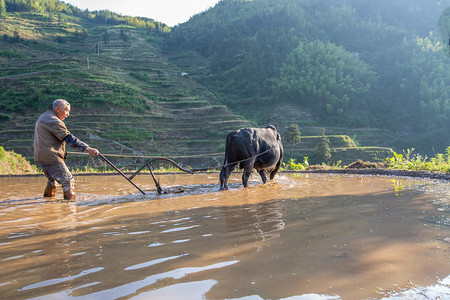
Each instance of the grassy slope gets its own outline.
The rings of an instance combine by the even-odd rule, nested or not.
[[[35,174],[37,171],[36,167],[30,164],[24,157],[19,154],[17,154],[13,151],[7,151],[0,145],[0,175],[23,174]]]

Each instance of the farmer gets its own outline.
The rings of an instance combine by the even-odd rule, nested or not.
[[[70,105],[65,99],[56,99],[53,104],[53,110],[48,110],[39,117],[35,125],[34,138],[34,158],[36,163],[41,164],[44,173],[48,180],[44,193],[44,197],[52,197],[56,195],[56,182],[60,183],[63,188],[64,199],[68,200],[72,200],[76,198],[76,194],[74,188],[74,178],[66,166],[65,161],[67,154],[65,147],[66,143],[71,146],[83,152],[87,152],[92,156],[99,154],[98,150],[90,147],[69,132],[63,120],[69,116],[70,109]]]

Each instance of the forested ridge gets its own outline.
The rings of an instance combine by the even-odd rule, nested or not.
[[[445,54],[447,38],[442,38],[437,29],[440,15],[450,5],[449,1],[403,0],[390,1],[334,0],[259,0],[253,1],[223,0],[213,8],[172,29],[167,48],[185,51],[197,51],[210,60],[209,73],[201,80],[222,96],[227,104],[242,112],[251,117],[252,110],[265,106],[274,106],[288,102],[309,110],[324,124],[335,126],[372,126],[390,130],[398,137],[397,141],[386,141],[386,145],[407,146],[416,147],[429,153],[435,149],[443,149],[450,143],[450,60]]]
[[[189,21],[172,28],[151,19],[124,16],[105,10],[89,12],[57,0],[0,0],[0,24],[3,28],[0,53],[1,75],[5,77],[21,73],[39,71],[39,76],[21,80],[9,80],[7,89],[1,91],[0,113],[16,114],[22,111],[41,111],[43,104],[58,96],[73,99],[75,105],[88,107],[92,104],[116,107],[130,107],[136,113],[152,113],[157,102],[191,99],[193,104],[206,103],[203,95],[194,95],[191,90],[182,90],[176,79],[163,70],[164,64],[154,65],[154,57],[162,57],[187,72],[190,79],[199,83],[210,92],[208,101],[219,102],[259,126],[266,126],[279,111],[275,108],[286,106],[308,114],[315,126],[347,128],[374,128],[383,131],[382,142],[362,146],[394,147],[397,152],[411,147],[424,154],[443,153],[450,143],[450,64],[448,40],[450,17],[450,0],[277,0],[222,0],[215,7],[192,17]],[[83,71],[63,71],[85,64],[87,55],[91,58],[92,71],[88,74]],[[302,130],[309,126],[303,119],[291,114],[286,122],[298,124]],[[58,73],[44,73],[56,69],[65,72],[65,82],[58,81]],[[145,56],[149,70],[138,64],[139,58]],[[26,31],[25,24],[42,26]],[[97,57],[97,46],[102,50]]]
[[[106,9],[98,11],[91,12],[87,10],[82,10],[70,4],[57,0],[0,0],[0,14],[8,12],[30,12],[41,13],[45,12],[50,13],[62,13],[79,17],[85,20],[100,24],[115,25],[124,24],[134,26],[138,28],[146,28],[151,30],[155,30],[163,32],[169,32],[171,28],[162,23],[149,18],[124,16],[110,11]]]

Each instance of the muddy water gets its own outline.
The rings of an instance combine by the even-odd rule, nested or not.
[[[448,182],[369,176],[302,174],[283,174],[264,186],[254,177],[248,189],[241,188],[239,176],[232,177],[229,191],[218,192],[218,175],[176,175],[160,176],[162,186],[169,193],[157,196],[150,176],[138,176],[135,181],[148,195],[142,195],[120,176],[76,176],[78,201],[64,203],[60,189],[56,198],[50,200],[40,197],[46,182],[43,177],[21,178],[0,178],[0,299],[65,299],[69,298],[98,299],[279,299],[295,296],[299,299],[363,299],[394,297],[389,291],[402,291],[441,283],[438,295],[443,299],[449,297],[450,251],[450,186]]]

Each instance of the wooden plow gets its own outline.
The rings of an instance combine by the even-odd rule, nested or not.
[[[212,170],[210,169],[215,169],[216,167],[211,168],[195,169],[188,170],[184,168],[179,165],[174,161],[173,160],[166,157],[157,157],[148,160],[135,172],[128,178],[127,178],[131,183],[133,178],[143,170],[143,169],[148,168],[156,186],[158,195],[159,194],[163,194],[163,190],[159,182],[156,178],[153,172],[153,170],[152,163],[156,161],[166,161],[172,164],[180,170],[187,173],[192,174],[196,172],[203,171]]]

